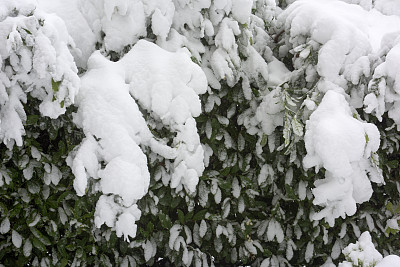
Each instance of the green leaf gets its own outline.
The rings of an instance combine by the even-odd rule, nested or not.
[[[285,126],[283,132],[283,136],[285,141],[284,143],[285,147],[289,146],[289,145],[291,141],[291,131],[290,126],[287,126],[290,124],[285,124]]]
[[[295,102],[293,100],[291,96],[286,92],[283,93],[284,99],[289,105],[294,107],[297,106]]]
[[[64,267],[67,266],[68,262],[68,259],[64,258],[60,261],[60,267]]]
[[[389,168],[394,169],[398,168],[399,166],[399,161],[395,160],[391,160],[393,161],[390,161],[386,163]]]
[[[292,199],[296,200],[298,199],[294,192],[293,188],[290,185],[286,184],[285,183],[285,188],[287,196]]]
[[[45,245],[38,239],[34,237],[31,238],[33,246],[40,250],[40,251],[45,252],[47,251]]]
[[[39,115],[28,115],[26,121],[26,125],[33,125],[37,123],[39,119]]]
[[[387,206],[386,204],[386,209],[390,211],[390,212],[394,214],[394,210],[393,205],[391,202],[388,202]]]
[[[159,216],[159,218],[161,222],[162,227],[166,229],[170,229],[172,227],[172,223],[169,217],[166,215],[162,213],[160,213]]]
[[[173,197],[172,199],[171,206],[172,208],[176,208],[179,204],[181,200],[181,198],[179,197]]]
[[[187,213],[185,217],[185,221],[189,221],[191,218],[192,220],[192,218],[194,214],[194,213],[195,212],[191,211]]]
[[[295,116],[292,121],[291,124],[292,128],[294,133],[299,136],[303,136],[303,125],[297,120],[296,116]]]
[[[177,210],[179,221],[182,225],[183,225],[185,221],[185,217],[183,212],[179,209]]]
[[[76,250],[76,246],[75,243],[71,243],[65,246],[65,248],[69,251],[75,251]]]
[[[205,218],[205,214],[207,213],[207,209],[204,209],[198,212],[193,216],[193,220],[196,221],[197,221],[201,220]]]
[[[80,218],[82,213],[81,206],[81,200],[80,202],[79,200],[75,202],[74,209],[74,216],[77,220],[78,219]]]
[[[224,169],[220,172],[221,177],[222,176],[226,176],[230,173],[230,169],[232,168],[228,167]]]
[[[151,222],[148,223],[146,229],[147,227],[147,232],[150,233],[152,233],[154,229],[154,224]]]
[[[48,237],[47,237],[37,229],[34,227],[30,227],[30,230],[33,235],[39,240],[40,240],[40,242],[47,246],[51,245],[51,243]]]
[[[108,256],[104,254],[103,253],[100,257],[100,261],[102,264],[102,266],[112,266],[111,262]]]
[[[128,250],[128,243],[124,241],[121,241],[120,244],[120,251],[122,254],[126,254]]]
[[[32,34],[28,29],[24,28],[22,28],[26,33],[31,34]]]
[[[51,80],[53,92],[55,93],[59,91],[59,86],[61,82],[59,81],[54,81],[53,78]]]
[[[268,138],[269,137],[265,134],[263,134],[262,137],[262,139],[260,143],[261,147],[263,147],[267,144]]]
[[[14,206],[10,213],[10,218],[17,217],[15,216],[19,215],[22,207],[21,208],[21,204],[16,204],[18,205]]]
[[[65,191],[65,192],[61,194],[59,198],[57,199],[57,203],[59,203],[63,200],[70,194],[72,193],[69,191]]]

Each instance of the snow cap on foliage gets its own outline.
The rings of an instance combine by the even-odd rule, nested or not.
[[[346,256],[346,261],[339,263],[339,267],[350,267],[355,265],[365,267],[373,266],[378,267],[389,267],[400,266],[400,257],[396,255],[389,255],[383,258],[381,254],[376,250],[371,237],[370,233],[366,231],[367,232],[362,233],[356,243],[351,243],[341,251]]]
[[[325,217],[330,224],[334,224],[334,218],[347,215],[353,215],[356,210],[356,203],[361,203],[369,200],[372,194],[372,188],[366,172],[369,167],[368,159],[372,153],[378,150],[380,142],[380,135],[376,126],[372,124],[363,122],[358,120],[353,117],[349,105],[342,94],[330,89],[325,95],[317,109],[313,112],[309,120],[306,124],[305,143],[307,154],[302,162],[306,168],[317,167],[317,169],[323,166],[326,170],[326,178],[315,182],[316,188],[312,190],[315,197],[314,204],[318,205],[327,206],[324,210],[315,215],[315,219],[320,219]]]
[[[288,41],[294,49],[295,48],[305,43],[315,46],[316,44],[321,45],[318,54],[317,70],[319,75],[328,80],[343,86],[347,85],[342,76],[343,74],[347,77],[352,77],[352,82],[357,83],[362,73],[369,75],[369,64],[367,59],[362,62],[356,62],[362,57],[379,50],[383,36],[387,33],[400,29],[400,18],[385,16],[375,10],[369,12],[356,5],[350,5],[344,2],[335,0],[298,0],[291,5],[279,16],[279,21],[285,25],[285,29],[288,34]]]
[[[352,243],[345,247],[342,252],[345,256],[347,261],[349,261],[358,265],[359,262],[361,262],[363,266],[374,266],[378,262],[382,260],[382,255],[376,250],[374,245],[372,242],[371,236],[369,232],[365,232],[361,234],[358,240],[355,244]],[[345,266],[344,263],[338,265],[340,266]]]
[[[400,2],[396,0],[375,0],[374,3],[374,8],[379,11],[383,14],[388,15],[393,15],[400,16]]]
[[[89,58],[88,71],[82,78],[82,87],[77,99],[78,111],[74,119],[83,130],[86,136],[82,143],[68,160],[75,176],[74,187],[79,196],[85,194],[89,178],[99,179],[99,190],[104,194],[96,206],[95,221],[98,228],[104,223],[117,231],[118,236],[135,237],[136,227],[134,221],[139,219],[134,203],[146,194],[150,183],[150,176],[147,166],[147,158],[139,145],[147,146],[154,152],[167,159],[175,159],[174,175],[178,175],[179,181],[191,193],[195,191],[198,180],[204,169],[203,159],[204,155],[193,117],[200,115],[201,109],[198,95],[206,91],[206,79],[199,66],[195,65],[186,54],[168,52],[147,41],[139,41],[125,57],[117,62],[111,62],[97,51]],[[162,141],[154,138],[139,108],[138,104],[172,131],[177,133],[171,148]],[[119,207],[120,212],[116,212],[114,207]],[[105,167],[101,168],[101,162],[105,162]]]
[[[375,68],[372,80],[369,85],[369,91],[372,91],[364,98],[365,112],[374,114],[381,122],[383,114],[387,111],[389,116],[397,125],[397,129],[400,130],[400,68],[398,63],[400,59],[400,31],[387,36],[382,42],[383,50],[390,50],[388,51],[384,61]]]
[[[266,94],[263,99],[261,104],[259,106],[256,111],[256,118],[258,122],[260,122],[263,133],[267,135],[272,134],[275,130],[277,126],[283,126],[283,115],[282,111],[284,110],[284,105],[280,99],[281,95],[281,89],[277,88]]]
[[[387,267],[400,266],[400,257],[396,255],[389,255],[385,257],[374,267]]]
[[[173,21],[175,6],[171,0],[158,1],[152,0],[145,1],[141,0],[89,0],[78,0],[80,8],[93,32],[96,34],[100,42],[101,38],[101,32],[104,33],[104,45],[106,50],[111,51],[122,52],[125,46],[135,44],[141,38],[147,36],[147,26],[151,23],[152,32],[161,39],[165,39],[168,35]]]
[[[38,4],[42,10],[48,13],[54,13],[61,18],[64,22],[69,33],[74,41],[75,47],[72,48],[71,52],[74,57],[77,66],[82,68],[86,68],[86,64],[89,57],[95,49],[96,37],[94,33],[86,20],[86,16],[89,14],[83,14],[80,9],[80,0],[63,1],[59,0],[38,0]]]
[[[22,146],[22,137],[25,133],[23,126],[26,120],[26,116],[23,106],[27,101],[28,94],[40,101],[39,109],[42,115],[47,116],[54,119],[65,112],[67,107],[73,103],[79,87],[79,79],[76,66],[68,46],[74,46],[63,21],[55,15],[43,13],[34,1],[11,1],[7,0],[2,2],[0,10],[0,65],[5,69],[0,74],[0,141],[12,147],[15,141],[18,146]]]

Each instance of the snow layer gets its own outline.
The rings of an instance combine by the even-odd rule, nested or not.
[[[389,255],[385,257],[374,267],[389,267],[400,266],[400,257],[396,255]]]
[[[365,111],[369,113],[373,113],[380,121],[384,112],[388,111],[389,117],[393,119],[397,125],[397,129],[400,130],[400,68],[398,63],[400,59],[400,32],[396,32],[386,37],[383,43],[384,47],[381,50],[388,51],[382,63],[378,65],[374,71],[372,80],[369,85],[369,93],[364,100]]]
[[[361,266],[374,266],[378,262],[382,260],[382,255],[376,250],[372,241],[371,236],[369,232],[363,232],[360,237],[358,241],[354,244],[353,243],[344,248],[342,252],[345,256],[348,261],[355,263],[361,262],[364,264]],[[344,265],[343,264],[339,264],[339,267]]]
[[[300,0],[295,2],[291,5],[280,15],[279,19],[285,26],[286,31],[289,33],[289,41],[294,48],[304,43],[304,35],[309,38],[307,42],[311,40],[316,42],[322,46],[318,54],[318,59],[317,70],[320,76],[341,85],[346,85],[340,76],[345,72],[353,72],[358,70],[350,68],[361,56],[366,56],[371,52],[379,50],[382,38],[388,33],[400,30],[400,17],[386,16],[375,10],[367,11],[357,5],[348,4],[344,2],[335,0]],[[350,69],[345,70],[346,66]]]
[[[389,255],[383,258],[381,254],[376,250],[374,245],[372,241],[370,233],[366,231],[367,232],[362,233],[356,243],[352,243],[345,247],[342,252],[345,256],[347,261],[340,263],[338,267],[349,267],[361,264],[360,266],[391,267],[400,266],[400,257],[396,255]]]
[[[116,230],[118,236],[124,235],[125,239],[136,236],[136,226],[134,222],[141,217],[135,203],[147,193],[150,181],[146,156],[140,146],[147,146],[154,152],[167,159],[175,159],[171,187],[185,186],[189,193],[194,192],[199,178],[204,169],[203,158],[204,151],[200,143],[194,118],[201,113],[199,94],[204,93],[207,85],[206,78],[199,66],[195,65],[185,53],[172,53],[164,51],[154,44],[143,40],[138,42],[124,58],[117,62],[111,62],[98,52],[93,53],[88,62],[88,71],[82,78],[82,86],[77,98],[78,111],[74,120],[83,130],[86,136],[79,148],[70,156],[69,163],[75,176],[74,187],[78,195],[84,195],[88,188],[88,178],[99,179],[99,190],[104,194],[97,203],[95,215],[95,223],[98,228],[104,223]],[[139,108],[139,104],[172,131],[177,133],[171,148],[162,141],[154,138]],[[101,167],[102,162],[106,167]]]
[[[111,51],[122,52],[125,46],[134,44],[142,37],[147,36],[147,27],[151,22],[153,34],[157,35],[161,39],[165,39],[169,33],[173,20],[175,8],[171,0],[160,1],[148,0],[150,1],[136,0],[131,1],[127,0],[78,0],[80,11],[84,14],[87,21],[92,30],[101,42],[100,34],[104,32],[104,45],[106,50]]]
[[[356,120],[357,114],[353,108],[365,107],[365,111],[374,114],[380,121],[384,112],[389,111],[388,115],[399,125],[400,121],[400,107],[396,81],[398,70],[399,53],[397,48],[400,25],[400,18],[395,16],[387,16],[375,9],[373,1],[355,0],[300,0],[295,2],[282,12],[278,19],[285,26],[287,50],[296,55],[294,59],[295,68],[301,69],[305,64],[310,64],[304,72],[307,82],[315,82],[317,92],[325,95],[321,104],[311,116],[307,124],[305,139],[307,154],[303,162],[306,168],[313,167],[326,169],[325,179],[315,181],[314,204],[324,206],[323,210],[315,215],[314,219],[325,219],[332,225],[337,217],[355,214],[356,204],[368,201],[372,193],[370,181],[383,183],[381,172],[377,167],[378,157],[374,153],[379,148],[379,134],[375,126]],[[371,67],[379,65],[374,71],[373,78],[368,87],[359,85],[361,78],[371,77]],[[391,5],[389,1],[376,1],[377,5]],[[319,58],[314,64],[312,56]],[[311,110],[315,108],[305,103]]]
[[[353,117],[349,105],[343,95],[333,90],[329,90],[325,95],[317,109],[312,114],[309,121],[306,124],[305,143],[307,154],[303,161],[304,167],[308,168],[316,166],[317,170],[321,167],[326,168],[326,175],[325,179],[315,181],[316,188],[312,190],[315,197],[313,204],[325,206],[325,208],[314,216],[315,220],[325,218],[332,226],[334,223],[334,219],[340,216],[353,215],[356,210],[356,203],[361,203],[369,200],[372,194],[372,188],[367,173],[370,164],[368,160],[372,153],[378,150],[380,142],[380,135],[376,126],[372,124],[363,122],[358,120]]]
[[[374,3],[374,8],[382,13],[386,15],[393,15],[400,16],[400,2],[396,0],[375,0]]]
[[[22,103],[26,103],[28,94],[35,98],[39,99],[41,103],[39,109],[42,115],[55,118],[64,113],[67,107],[73,103],[79,87],[79,79],[77,75],[77,69],[68,47],[73,44],[63,21],[55,15],[45,13],[37,6],[35,1],[20,1],[4,0],[0,9],[0,64],[5,69],[0,74],[0,141],[11,147],[15,142],[18,146],[22,146],[22,137],[25,133],[23,125],[26,120],[26,116]],[[19,16],[12,16],[12,12],[18,12]]]
[[[41,9],[48,13],[54,13],[61,18],[64,22],[68,31],[72,38],[75,46],[72,50],[73,55],[77,66],[82,68],[86,68],[86,64],[89,57],[94,50],[96,41],[96,37],[95,35],[89,26],[84,16],[79,9],[80,5],[79,0],[66,1],[60,0],[38,0],[38,3]]]

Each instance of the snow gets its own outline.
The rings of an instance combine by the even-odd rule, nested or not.
[[[308,262],[312,259],[314,252],[314,244],[311,242],[310,241],[307,245],[305,253],[305,258],[306,262]]]
[[[77,65],[82,68],[86,68],[86,64],[89,57],[94,50],[96,41],[96,37],[94,33],[89,26],[84,16],[80,10],[80,0],[75,0],[66,2],[61,0],[38,0],[38,4],[42,10],[48,13],[54,13],[61,18],[64,22],[66,27],[74,42],[75,48],[71,50]]]
[[[382,115],[387,111],[390,118],[394,120],[397,125],[397,129],[400,129],[400,114],[399,110],[400,106],[400,96],[399,98],[400,91],[399,68],[397,63],[400,58],[400,41],[399,32],[387,36],[383,42],[382,40],[383,51],[388,51],[384,61],[375,68],[373,75],[373,79],[369,85],[369,90],[372,91],[364,100],[365,110],[366,112],[374,114],[378,119],[382,120]],[[374,82],[378,83],[375,88]]]
[[[376,250],[374,245],[372,241],[370,233],[366,231],[367,232],[362,233],[358,240],[355,244],[352,243],[345,247],[342,252],[345,256],[347,261],[340,263],[339,267],[353,266],[352,262],[356,264],[362,263],[362,266],[366,266],[387,267],[399,266],[400,262],[400,257],[396,255],[389,255],[383,258],[383,256]]]
[[[253,1],[249,0],[233,0],[232,3],[232,15],[234,19],[243,24],[247,22],[251,14],[252,4],[253,6]]]
[[[396,255],[389,255],[385,257],[374,267],[387,267],[400,266],[400,257]]]
[[[203,219],[200,224],[199,233],[199,234],[201,238],[205,236],[207,229],[207,225],[205,221]]]
[[[82,86],[77,98],[78,111],[73,120],[82,128],[86,136],[79,148],[70,156],[68,162],[75,176],[74,187],[79,196],[86,193],[89,178],[99,180],[100,190],[103,194],[111,196],[99,200],[96,207],[96,224],[98,228],[104,223],[115,228],[118,236],[134,237],[136,232],[134,221],[140,219],[130,212],[136,213],[135,203],[147,193],[150,181],[150,176],[147,166],[147,158],[140,146],[147,146],[154,152],[167,159],[174,159],[171,188],[186,188],[189,193],[193,193],[204,169],[204,151],[199,138],[194,117],[200,115],[201,109],[198,94],[205,93],[207,81],[199,66],[192,63],[186,53],[173,53],[165,51],[154,44],[144,41],[139,41],[126,56],[117,62],[109,61],[96,51],[88,60],[88,71],[82,78]],[[138,105],[142,107],[176,134],[171,147],[152,135]],[[117,207],[125,212],[122,217],[114,211]],[[113,195],[120,197],[122,202],[116,204]],[[105,162],[105,168],[101,169],[101,162]],[[129,219],[135,217],[128,226]]]
[[[283,125],[283,114],[282,112],[284,108],[282,101],[280,99],[281,94],[281,90],[278,86],[277,88],[266,94],[263,98],[261,104],[257,107],[256,114],[256,119],[261,125],[263,133],[267,135],[271,135],[275,131],[276,127]]]
[[[153,257],[156,252],[156,248],[150,240],[148,240],[144,243],[143,247],[144,251],[144,256],[146,261],[148,261]]]
[[[0,233],[2,234],[6,234],[10,229],[10,222],[8,217],[7,217],[1,222],[0,227]]]
[[[281,243],[284,239],[284,233],[280,223],[273,219],[269,222],[267,230],[267,237],[268,241],[272,241],[275,237],[278,243]]]
[[[374,8],[379,11],[383,14],[388,15],[393,15],[400,16],[400,2],[396,0],[375,0],[374,4]]]
[[[0,25],[0,39],[7,41],[0,43],[1,65],[5,67],[6,72],[1,72],[0,79],[0,140],[10,148],[15,144],[22,146],[22,136],[26,134],[23,125],[26,120],[26,116],[22,103],[26,103],[28,94],[40,101],[39,109],[42,115],[55,118],[64,113],[67,107],[74,103],[74,99],[79,87],[79,79],[76,66],[68,47],[74,45],[62,20],[57,16],[43,12],[34,1],[20,1],[16,2],[7,0],[3,2],[3,11],[6,16],[1,18]],[[16,17],[7,16],[14,8],[21,15]],[[28,17],[30,13],[34,14]]]
[[[279,19],[285,26],[286,31],[290,33],[290,42],[294,48],[302,44],[302,40],[299,36],[310,36],[311,41],[315,41],[322,45],[318,55],[317,71],[322,77],[338,84],[343,84],[343,80],[339,77],[345,69],[351,67],[346,72],[352,72],[351,66],[357,59],[370,53],[378,51],[381,46],[381,41],[386,34],[400,30],[400,17],[386,16],[373,9],[369,11],[363,9],[357,5],[350,5],[341,1],[331,0],[299,0],[292,4],[280,15]]]
[[[326,175],[325,179],[315,181],[315,187],[312,191],[315,198],[313,202],[316,205],[321,205],[327,207],[313,217],[316,219],[325,218],[332,226],[334,223],[334,219],[340,216],[353,215],[356,211],[356,203],[361,203],[369,200],[372,194],[372,188],[366,172],[367,167],[369,163],[367,159],[379,148],[380,140],[380,135],[376,126],[372,124],[363,122],[353,118],[350,107],[342,94],[334,90],[336,87],[332,86],[331,90],[327,91],[318,107],[312,114],[306,124],[306,132],[304,137],[307,154],[304,158],[303,163],[306,168],[310,168],[315,166],[317,170],[321,167],[326,168]]]
[[[274,87],[282,84],[286,81],[288,80],[290,72],[283,63],[274,57],[272,61],[268,63],[268,86],[273,88]]]
[[[27,257],[31,255],[32,248],[32,244],[30,240],[28,239],[27,239],[24,244],[23,249],[23,253],[25,257]]]
[[[20,248],[22,244],[22,237],[17,231],[13,230],[12,231],[12,241],[13,245],[17,248]]]
[[[43,178],[46,185],[50,185],[50,183],[53,183],[55,185],[57,185],[61,179],[62,178],[62,174],[58,167],[53,164],[51,166],[51,172],[50,170],[46,171]],[[31,175],[30,173],[29,175]]]
[[[232,185],[232,194],[235,198],[239,198],[241,191],[241,185],[239,185],[239,182],[237,178],[235,178],[237,177],[233,178]]]

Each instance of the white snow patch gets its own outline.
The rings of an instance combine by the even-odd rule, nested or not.
[[[78,111],[73,120],[83,129],[86,136],[81,145],[70,155],[68,162],[75,176],[74,187],[78,195],[86,194],[88,179],[100,179],[98,188],[104,194],[99,200],[96,206],[96,226],[99,227],[104,223],[110,227],[115,227],[118,236],[135,237],[136,227],[134,221],[140,218],[135,202],[147,193],[150,181],[150,176],[147,166],[147,158],[140,146],[145,146],[166,159],[174,159],[171,187],[185,187],[189,193],[195,192],[199,177],[204,169],[204,153],[193,117],[200,115],[201,107],[198,95],[206,91],[207,81],[199,66],[195,65],[185,53],[173,53],[163,50],[156,45],[143,40],[138,42],[119,62],[110,62],[98,52],[93,53],[88,62],[88,71],[82,78],[82,87],[77,99]],[[173,132],[177,133],[171,147],[153,137],[143,116],[139,109],[138,103]],[[118,216],[118,209],[125,213]],[[101,161],[106,165],[102,170]]]
[[[376,126],[372,124],[363,122],[353,118],[349,105],[343,95],[333,90],[329,90],[325,95],[317,109],[312,114],[306,124],[305,143],[307,154],[302,162],[307,169],[315,166],[317,170],[321,167],[326,168],[326,175],[325,179],[315,181],[315,187],[312,191],[315,197],[313,204],[325,206],[325,209],[315,215],[313,219],[317,219],[325,218],[332,226],[334,223],[334,219],[340,216],[353,215],[356,210],[356,203],[361,203],[369,200],[372,194],[372,188],[366,172],[370,165],[368,159],[372,153],[378,150],[380,142],[380,135]]]

